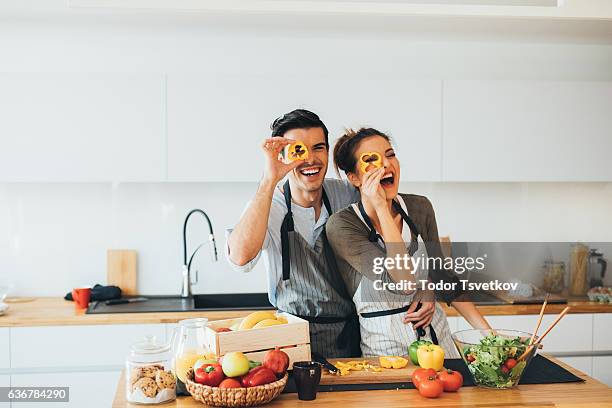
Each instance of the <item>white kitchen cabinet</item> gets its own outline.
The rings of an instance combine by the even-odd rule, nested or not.
[[[612,352],[612,313],[602,314],[594,314],[593,329],[593,350],[598,351],[608,351]]]
[[[42,373],[14,374],[11,378],[12,387],[39,386],[69,387],[69,403],[61,403],[51,404],[51,406],[55,406],[59,404],[63,407],[71,407],[106,408],[112,406],[112,402],[115,394],[120,375],[120,371],[94,371],[90,372],[64,372]],[[12,404],[21,408],[39,408],[42,404],[39,402],[26,403]]]
[[[556,357],[556,358],[572,367],[577,369],[590,376],[592,375],[593,361],[593,356],[576,356],[574,357]]]
[[[84,367],[89,366],[122,367],[129,352],[131,344],[149,335],[155,336],[160,339],[165,339],[166,335],[165,324],[140,324],[138,325],[105,325],[71,326],[29,327],[11,328],[11,358],[12,368]]]
[[[345,127],[374,127],[391,135],[397,147],[398,156],[402,164],[402,181],[440,181],[441,91],[441,80],[406,80],[375,78],[320,78],[312,79],[300,77],[243,77],[191,75],[180,74],[168,76],[168,176],[170,181],[256,181],[260,179],[263,166],[263,156],[260,149],[263,139],[270,136],[270,125],[275,118],[296,108],[306,108],[318,114],[329,129],[331,148]],[[334,175],[330,152],[329,177]]]
[[[612,356],[594,356],[593,359],[593,370],[592,374],[594,378],[612,387]]]
[[[93,74],[31,73],[0,73],[0,138],[2,147],[0,151],[0,182],[50,182],[151,181],[165,181],[165,80],[162,74],[135,74],[107,73]]]
[[[0,369],[9,368],[10,366],[10,345],[9,328],[0,328]]]
[[[612,149],[612,82],[579,82],[494,80],[450,80],[443,83],[443,116],[442,181],[488,181],[492,182],[521,181],[612,181],[612,161],[609,156]]]
[[[569,314],[564,317],[546,337],[543,343],[544,347],[542,353],[567,352],[592,352],[593,334],[592,326],[593,322],[593,315],[589,314]],[[532,333],[539,315],[518,315],[514,316],[485,316],[492,327],[498,329],[506,329],[522,331]],[[539,332],[541,335],[547,327],[553,322],[557,315],[545,315]],[[460,318],[458,322],[458,330],[471,328],[465,319]]]

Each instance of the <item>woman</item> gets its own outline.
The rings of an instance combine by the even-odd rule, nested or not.
[[[403,321],[403,315],[412,301],[428,299],[434,300],[432,292],[416,293],[420,281],[428,279],[458,282],[456,276],[440,270],[427,271],[417,267],[412,263],[394,266],[388,265],[381,271],[374,267],[380,259],[405,259],[408,254],[414,259],[424,256],[443,257],[433,207],[426,197],[409,194],[398,194],[400,175],[400,165],[387,135],[372,128],[363,128],[355,132],[350,130],[337,141],[334,151],[334,160],[338,173],[342,170],[353,185],[360,190],[361,201],[333,214],[327,223],[326,233],[338,260],[339,268],[359,313],[362,352],[364,356],[391,355],[406,355],[408,345],[421,336]],[[432,320],[426,332],[420,334],[442,346],[447,356],[453,358],[460,357],[453,344],[446,317],[440,305],[436,303]],[[475,328],[491,328],[472,302],[456,302],[460,290],[435,293],[453,307]],[[359,161],[363,154],[374,152],[380,156],[379,165],[364,165]],[[387,285],[399,282],[412,283],[413,287],[394,288]]]

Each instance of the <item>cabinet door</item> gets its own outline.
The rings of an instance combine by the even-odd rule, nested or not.
[[[331,78],[310,79],[293,77],[242,77],[187,75],[168,77],[168,156],[169,180],[174,181],[256,181],[260,179],[263,166],[263,158],[260,147],[264,138],[270,137],[270,124],[278,117],[296,108],[305,108],[317,113],[329,129],[331,148],[345,127],[373,127],[392,136],[402,165],[402,181],[440,181],[440,148],[441,82],[433,80],[406,80]],[[334,176],[330,152],[330,169],[327,176]]]
[[[111,181],[161,181],[165,179],[164,80],[163,75],[149,74],[110,74],[1,73],[0,78],[0,138],[2,145],[0,152],[0,181],[50,182],[79,181],[88,182]]]
[[[594,356],[593,359],[593,370],[592,374],[594,378],[612,387],[612,356]]]
[[[593,331],[592,333],[593,315],[589,314],[571,314],[564,317],[547,336],[543,343],[542,353],[587,351],[591,351],[592,347]],[[485,316],[492,327],[498,329],[508,329],[521,331],[532,333],[539,315],[519,315],[515,316]],[[545,315],[540,329],[540,335],[554,320],[556,315]],[[472,328],[465,319],[460,318],[458,324],[458,330]]]
[[[115,395],[120,375],[120,371],[95,371],[91,372],[61,372],[49,373],[15,374],[11,376],[12,387],[40,386],[59,387],[69,387],[69,403],[61,403],[61,407],[71,407],[106,408],[111,406]],[[21,402],[13,405],[22,408],[40,408],[41,402]]]
[[[612,352],[612,313],[601,314],[597,313],[599,314],[594,314],[593,329],[593,350],[598,351],[608,351]]]
[[[0,328],[0,369],[6,368],[10,368],[10,348],[9,328]]]
[[[612,181],[612,161],[609,156],[612,146],[611,130],[612,124],[612,82],[503,81],[462,80],[443,82],[443,181]]]
[[[11,356],[12,368],[34,368],[100,366],[119,368],[123,366],[131,345],[149,335],[155,336],[159,339],[165,339],[166,335],[165,324],[141,324],[139,325],[103,325],[81,326],[25,327],[11,328]]]

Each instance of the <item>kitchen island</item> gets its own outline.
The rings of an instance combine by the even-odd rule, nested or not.
[[[547,355],[553,361],[586,381],[581,383],[522,385],[510,390],[494,390],[477,387],[463,387],[456,393],[444,393],[439,399],[427,399],[420,396],[416,389],[394,390],[327,392],[319,392],[315,401],[299,401],[296,393],[284,394],[266,406],[272,407],[309,406],[340,407],[365,407],[370,408],[374,405],[378,407],[529,407],[612,407],[612,389],[581,372]],[[141,405],[127,403],[125,396],[125,380],[123,372],[119,380],[112,408],[140,407]],[[164,407],[193,408],[205,406],[191,397],[179,397],[176,401],[162,405]]]

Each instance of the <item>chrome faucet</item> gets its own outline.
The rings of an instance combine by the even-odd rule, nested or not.
[[[183,258],[182,281],[181,297],[187,298],[192,296],[191,285],[198,283],[198,270],[195,271],[195,281],[191,282],[191,265],[194,258],[199,249],[207,243],[205,242],[198,245],[189,258],[187,256],[187,228],[188,222],[192,214],[199,213],[205,217],[209,228],[209,237],[208,244],[211,244],[213,261],[217,261],[218,257],[216,244],[214,236],[212,224],[207,214],[202,209],[193,209],[186,216],[183,227]]]

